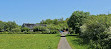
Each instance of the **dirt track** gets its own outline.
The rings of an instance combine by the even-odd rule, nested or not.
[[[58,45],[58,49],[72,49],[66,39],[65,35],[69,33],[67,32],[63,32],[61,36],[61,37],[60,41]]]

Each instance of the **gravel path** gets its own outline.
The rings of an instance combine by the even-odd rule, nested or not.
[[[60,41],[58,45],[58,49],[72,49],[66,39],[65,35],[69,33],[67,32],[63,32],[61,36],[61,37]]]

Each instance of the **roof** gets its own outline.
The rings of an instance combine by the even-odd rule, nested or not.
[[[44,24],[33,24],[27,23],[23,23],[22,27],[26,27],[30,29],[32,29],[36,26],[45,26],[46,28],[46,25]]]

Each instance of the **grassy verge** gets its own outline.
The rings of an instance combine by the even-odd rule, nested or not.
[[[59,34],[0,34],[0,49],[57,49],[57,46],[59,42],[60,38],[58,35]]]
[[[70,45],[73,49],[87,49],[88,47],[88,45],[84,44],[81,43],[81,39],[79,38],[75,35],[69,35],[71,36],[67,35],[67,37],[66,37]]]

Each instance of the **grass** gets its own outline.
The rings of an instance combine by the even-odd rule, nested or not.
[[[57,49],[57,48],[60,38],[58,35],[59,34],[0,34],[0,49]]]
[[[73,49],[88,49],[88,45],[84,44],[81,43],[81,39],[79,38],[75,35],[69,35],[71,36],[67,35],[66,38],[68,41],[68,42],[72,48]]]

